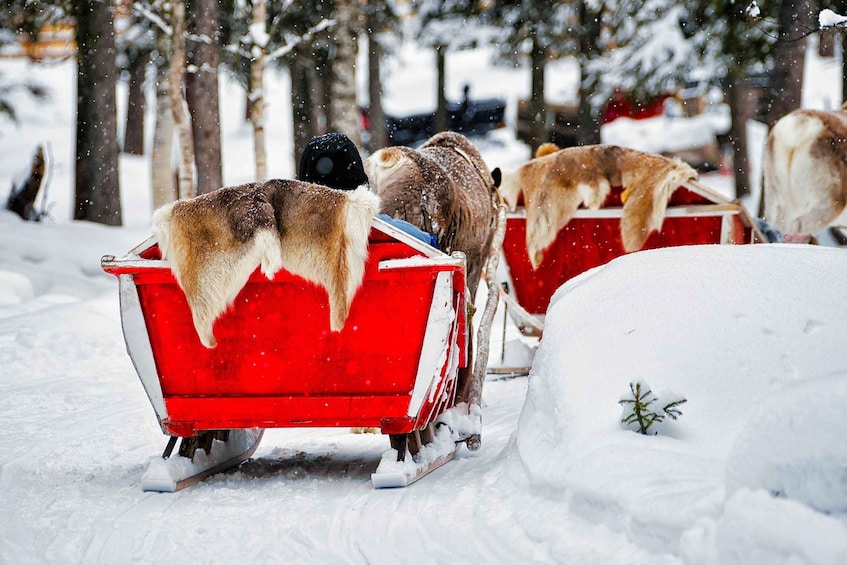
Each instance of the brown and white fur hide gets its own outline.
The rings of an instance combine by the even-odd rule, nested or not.
[[[399,146],[381,149],[369,157],[364,164],[372,190],[378,194],[381,202],[380,211],[396,219],[404,220],[435,236],[439,249],[447,253],[458,251],[465,253],[468,267],[468,289],[474,298],[496,226],[496,212],[499,200],[491,173],[477,150],[465,136],[452,132],[441,132],[416,149]]]
[[[204,195],[167,204],[153,213],[152,222],[163,257],[169,261],[175,277],[185,294],[199,338],[204,346],[211,349],[217,344],[213,331],[214,321],[230,306],[257,266],[269,279],[282,268],[326,288],[329,297],[331,330],[338,331],[343,328],[353,298],[363,278],[371,222],[378,210],[379,199],[364,185],[353,191],[342,191],[295,180],[270,180],[233,187],[226,187]]]
[[[630,252],[641,248],[651,232],[661,228],[670,196],[680,184],[698,178],[697,172],[681,160],[612,145],[597,145],[574,147],[559,150],[553,144],[542,144],[535,158],[513,171],[503,171],[499,191],[509,207],[514,210],[522,192],[526,211],[527,249],[532,266],[537,269],[543,259],[544,253],[554,241],[559,230],[567,224],[581,204],[590,209],[600,209],[614,185],[625,187],[622,196],[624,202],[620,230],[625,251]]]
[[[801,109],[790,112],[777,121],[767,137],[763,162],[763,182],[764,218],[785,234],[787,239],[801,240],[801,235],[807,236],[845,219],[838,217],[844,212],[847,201],[847,103],[838,111],[824,111]]]

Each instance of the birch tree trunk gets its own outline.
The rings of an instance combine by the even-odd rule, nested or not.
[[[346,135],[357,147],[361,147],[360,114],[356,94],[355,69],[357,53],[357,43],[356,30],[360,29],[359,20],[361,13],[357,0],[336,0],[336,24],[334,32],[336,55],[332,62],[333,75],[329,131],[335,131]]]
[[[170,76],[169,92],[174,124],[177,131],[179,142],[178,193],[181,199],[195,197],[196,193],[194,182],[194,155],[193,138],[188,108],[182,93],[182,87],[185,59],[185,8],[183,0],[175,0],[173,4],[173,31],[169,78]]]
[[[263,78],[265,62],[266,30],[266,0],[254,0],[252,10],[251,36],[253,41],[251,52],[253,58],[250,70],[250,86],[251,118],[253,129],[256,180],[262,180],[267,178],[266,154],[264,124],[264,82]]]
[[[177,199],[177,194],[173,163],[172,164],[174,128],[173,117],[170,106],[168,68],[160,65],[157,69],[156,92],[156,118],[151,159],[152,199],[154,210]]]

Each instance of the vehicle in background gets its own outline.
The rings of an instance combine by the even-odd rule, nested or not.
[[[495,129],[505,127],[505,100],[496,98],[473,100],[466,96],[461,102],[447,102],[447,129],[464,134],[469,137],[481,136]],[[436,133],[435,126],[435,112],[395,116],[385,114],[385,125],[388,145],[414,145],[426,140]],[[363,129],[367,132],[367,108],[362,109]]]

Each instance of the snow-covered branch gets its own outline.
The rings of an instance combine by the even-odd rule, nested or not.
[[[821,30],[829,29],[833,28],[838,29],[847,29],[847,16],[840,15],[829,9],[824,9],[819,14],[819,26]]]
[[[271,61],[275,60],[290,53],[297,45],[312,38],[314,34],[333,26],[337,23],[334,19],[322,19],[319,23],[307,30],[305,34],[287,41],[286,44],[276,49],[267,55],[266,60]]]
[[[162,31],[168,37],[172,36],[173,32],[172,27],[165,22],[161,17],[139,3],[137,2],[132,4],[134,11],[139,15],[147,19]]]

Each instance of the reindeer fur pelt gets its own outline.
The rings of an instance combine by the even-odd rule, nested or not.
[[[539,266],[546,250],[553,242],[559,230],[567,224],[581,204],[593,210],[601,208],[613,185],[625,187],[622,196],[624,202],[620,230],[625,251],[630,252],[641,248],[651,232],[661,228],[670,196],[681,183],[698,178],[697,172],[681,160],[612,145],[598,145],[574,147],[560,150],[553,144],[542,144],[534,158],[514,171],[502,171],[500,193],[511,209],[515,210],[519,195],[523,193],[526,212],[528,254],[534,269]]]
[[[496,227],[496,211],[499,200],[491,173],[477,150],[465,136],[452,132],[442,132],[434,136],[417,149],[399,146],[381,149],[369,157],[364,164],[372,189],[380,196],[381,212],[394,218],[404,220],[435,236],[439,249],[447,253],[458,251],[465,253],[467,259],[468,277],[467,287],[473,298],[479,283],[483,266],[490,252],[491,241]]]
[[[175,277],[186,296],[200,340],[208,349],[217,346],[212,324],[231,304],[257,266],[269,279],[282,268],[324,287],[328,293],[330,308],[330,327],[334,332],[342,329],[348,315],[350,304],[363,278],[370,225],[377,212],[379,199],[364,185],[353,191],[342,191],[296,180],[271,180],[220,189],[204,195],[167,204],[153,213],[152,222],[163,257],[169,261]]]
[[[767,137],[763,162],[764,219],[786,234],[813,234],[838,221],[847,203],[847,102],[839,111],[825,111],[801,109],[790,112],[777,121]]]

